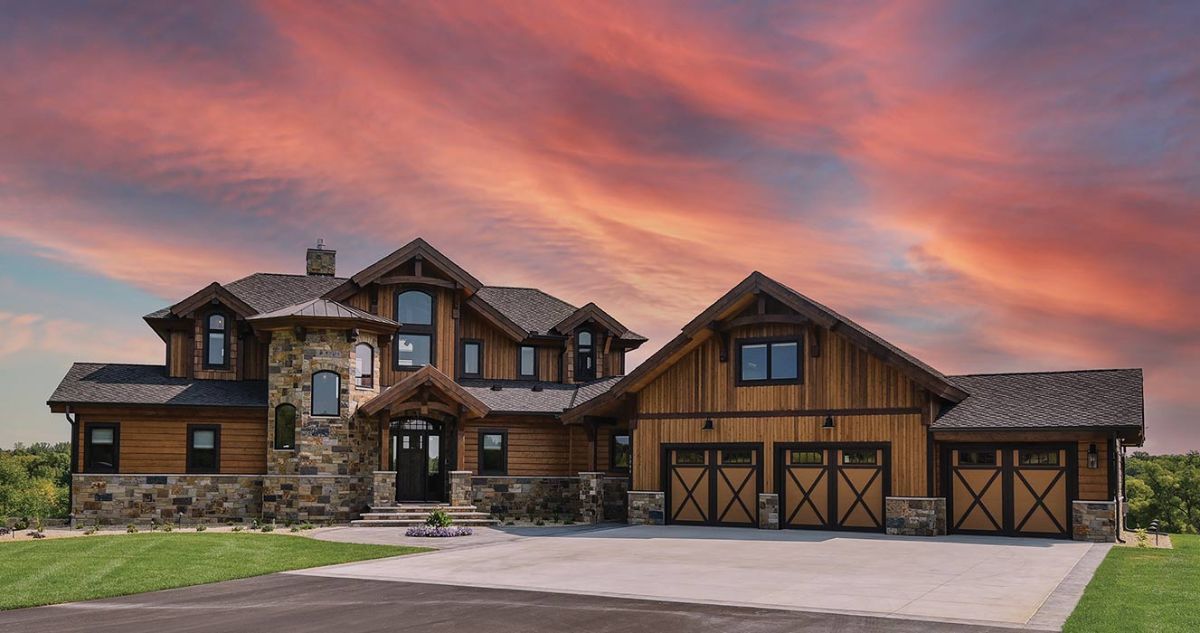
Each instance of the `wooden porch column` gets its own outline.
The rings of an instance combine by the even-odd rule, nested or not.
[[[597,464],[597,422],[593,420],[585,418],[583,424],[588,440],[588,449],[589,458],[588,465],[589,472],[596,472]]]

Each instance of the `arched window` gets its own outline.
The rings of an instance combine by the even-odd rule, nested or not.
[[[596,374],[594,345],[593,342],[593,333],[589,330],[580,330],[577,334],[576,357],[576,368],[575,377],[577,381],[588,380],[594,379]]]
[[[355,386],[362,388],[371,388],[374,386],[373,375],[373,348],[368,343],[358,343],[355,347]]]
[[[274,448],[277,450],[287,450],[295,448],[296,407],[291,404],[285,403],[280,405],[276,408],[275,415]]]
[[[435,349],[434,298],[429,293],[419,290],[409,290],[397,294],[395,302],[395,320],[402,325],[395,338],[394,365],[396,369],[415,369],[431,363]]]
[[[312,416],[340,416],[340,377],[338,373],[326,370],[314,373],[312,377]]]
[[[228,323],[227,317],[224,313],[214,312],[207,315],[204,322],[205,327],[204,344],[204,368],[228,369],[228,352],[229,348]]]

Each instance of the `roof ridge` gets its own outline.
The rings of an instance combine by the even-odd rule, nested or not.
[[[947,375],[950,378],[976,377],[991,376],[1028,375],[1062,374],[1085,373],[1111,372],[1126,371],[1143,371],[1142,367],[1118,367],[1114,368],[1091,368],[1068,370],[1051,370],[1029,371],[1001,372],[991,372]]]
[[[115,366],[138,367],[146,367],[165,368],[166,364],[138,363],[103,362],[97,361],[73,361],[71,365],[94,365]]]

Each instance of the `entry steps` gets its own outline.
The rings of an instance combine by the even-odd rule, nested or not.
[[[490,517],[488,513],[478,512],[474,506],[454,506],[447,504],[402,504],[392,506],[373,507],[370,512],[363,513],[360,519],[351,521],[351,526],[364,527],[404,527],[424,525],[429,514],[435,510],[442,510],[453,519],[452,525],[461,526],[485,526],[496,525],[500,522]]]

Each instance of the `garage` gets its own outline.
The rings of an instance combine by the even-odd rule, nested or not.
[[[1071,534],[1070,500],[1077,497],[1075,446],[1062,444],[1007,444],[1003,445],[951,445],[943,448],[942,463],[946,465],[943,489],[947,491],[948,530],[953,533],[1070,538]]]
[[[885,527],[885,499],[890,493],[890,447],[886,444],[796,444],[777,447],[777,487],[780,497],[780,527],[787,528],[831,530],[883,531]]]
[[[729,444],[723,445],[682,444],[663,446],[664,482],[663,490],[666,494],[666,522],[670,524],[757,527],[757,499],[762,487],[762,450],[759,444]]]

